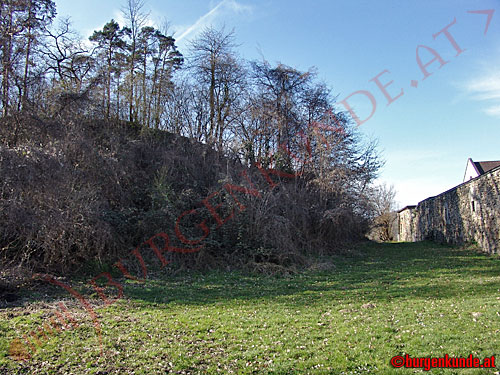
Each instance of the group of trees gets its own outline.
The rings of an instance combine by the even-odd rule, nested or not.
[[[122,27],[112,19],[101,30],[95,31],[88,41],[82,40],[72,28],[68,19],[63,19],[53,26],[56,10],[53,0],[7,0],[0,3],[1,50],[2,112],[5,117],[11,110],[18,111],[28,108],[50,112],[54,98],[65,96],[85,96],[100,104],[91,110],[103,115],[107,119],[118,118],[158,127],[164,114],[165,102],[172,90],[172,78],[174,71],[182,65],[183,59],[175,45],[175,40],[164,30],[154,28],[146,25],[146,15],[142,12],[143,4],[141,0],[129,0],[123,11],[129,25]]]
[[[292,188],[282,189],[273,209],[280,218],[288,210],[278,205],[293,202],[297,209],[287,216],[291,233],[302,224],[311,238],[324,236],[325,242],[350,236],[355,231],[345,227],[351,222],[358,234],[375,212],[372,183],[381,165],[374,143],[364,142],[348,114],[336,109],[336,99],[327,85],[320,81],[315,70],[301,71],[281,63],[272,64],[267,61],[246,61],[239,57],[234,32],[208,27],[192,41],[184,56],[179,52],[167,23],[159,28],[150,25],[143,0],[127,0],[123,10],[125,26],[111,20],[85,40],[76,33],[66,18],[55,22],[56,9],[53,0],[4,0],[0,2],[1,103],[2,117],[7,120],[19,113],[35,114],[38,119],[57,119],[70,111],[70,118],[83,115],[81,123],[120,124],[135,129],[165,131],[193,139],[215,151],[219,158],[227,157],[239,161],[244,168],[272,169],[282,172],[281,176],[301,176],[301,181]],[[96,158],[121,147],[111,145],[97,152]],[[150,193],[144,189],[140,198]],[[95,170],[88,175],[99,175]]]
[[[40,57],[40,49],[42,36],[47,32],[47,28],[52,22],[56,13],[54,1],[49,0],[3,0],[0,4],[0,21],[1,65],[2,115],[7,116],[11,107],[20,110],[25,107],[29,99],[33,99],[30,95],[36,91],[36,87],[43,73],[36,62]]]
[[[297,163],[298,158],[289,156],[306,151],[317,161],[321,159],[326,162],[320,170],[331,162],[338,163],[354,156],[354,145],[358,146],[348,131],[350,118],[334,110],[335,101],[328,87],[317,80],[314,70],[303,72],[282,64],[272,65],[266,61],[247,62],[238,57],[234,33],[212,28],[205,29],[190,45],[186,61],[175,45],[175,39],[168,33],[168,24],[161,28],[149,26],[143,0],[128,0],[123,9],[126,26],[112,20],[93,33],[87,41],[81,39],[71,28],[69,20],[62,19],[54,25],[56,10],[53,0],[5,0],[0,3],[2,107],[3,116],[25,109],[54,113],[55,105],[68,98],[87,98],[91,103],[85,106],[86,113],[106,119],[124,120],[190,137],[213,146],[217,151],[238,153],[248,163],[259,162],[267,166],[277,163],[289,168],[302,168]],[[339,151],[338,146],[349,147],[349,152]],[[310,146],[316,151],[311,155]]]

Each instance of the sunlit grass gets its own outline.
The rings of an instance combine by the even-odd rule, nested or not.
[[[24,315],[21,310],[6,309],[1,312],[0,373],[73,374],[147,374],[181,373],[296,374],[308,373],[329,374],[392,374],[425,372],[419,369],[393,369],[389,363],[391,357],[407,353],[413,357],[467,356],[471,354],[480,358],[500,354],[500,259],[472,251],[426,243],[410,244],[370,244],[361,245],[352,255],[331,258],[336,267],[331,271],[302,273],[291,277],[269,277],[231,273],[188,274],[173,278],[151,280],[143,284],[127,282],[124,290],[125,298],[107,307],[96,308],[101,321],[104,355],[100,355],[99,341],[91,319],[75,306],[69,310],[81,313],[79,327],[50,335],[29,361],[17,363],[7,357],[10,340],[35,328],[48,316],[48,308]],[[432,374],[494,374],[498,369],[433,369]]]

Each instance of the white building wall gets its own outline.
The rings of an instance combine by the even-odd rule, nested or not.
[[[467,164],[463,182],[467,182],[468,181],[479,176],[479,175],[473,163],[472,159],[469,158]]]

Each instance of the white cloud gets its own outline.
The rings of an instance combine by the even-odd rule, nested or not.
[[[222,0],[206,13],[198,18],[193,24],[185,25],[178,25],[172,26],[172,30],[176,36],[176,42],[178,45],[182,40],[186,41],[189,38],[195,37],[197,33],[214,22],[218,18],[231,15],[240,14],[247,14],[253,12],[253,6],[242,4],[235,0]],[[166,21],[161,12],[153,10],[148,12],[148,17],[145,23],[147,26],[160,27]],[[102,30],[104,26],[108,21],[101,24],[89,27],[83,31],[83,38],[86,44],[90,47],[88,40],[95,30]],[[112,14],[112,18],[121,26],[128,24],[121,9],[115,9]]]
[[[113,18],[119,25],[123,27],[127,22],[122,11],[118,9],[116,9],[113,13]]]
[[[465,88],[473,100],[486,102],[487,106],[484,108],[484,112],[488,115],[495,117],[500,117],[500,70],[493,70],[477,79],[470,81],[465,84]]]
[[[499,106],[495,106],[487,108],[485,111],[488,115],[496,117],[500,117],[500,104]]]
[[[239,3],[234,0],[228,0],[224,3],[226,3],[226,6],[234,12],[238,13],[242,13],[251,12],[253,8],[251,6],[242,4]]]
[[[187,27],[182,27],[180,34],[176,41],[180,42],[189,36],[193,36],[205,27],[209,25],[214,21],[216,17],[229,13],[247,13],[252,11],[252,7],[247,5],[240,4],[235,0],[223,0],[209,11],[205,14],[198,18],[198,20],[193,24]]]
[[[88,42],[88,38],[94,33],[94,31],[102,30],[107,23],[111,21],[110,20],[106,20],[106,21],[100,24],[93,27],[89,27],[84,30],[83,29],[83,33],[84,41]],[[115,20],[122,28],[126,23],[126,22],[121,11],[117,9],[114,9],[112,19]]]

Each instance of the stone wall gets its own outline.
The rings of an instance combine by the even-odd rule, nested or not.
[[[399,217],[398,223],[399,227],[398,234],[398,240],[406,242],[416,242],[416,222],[417,224],[416,215],[416,211],[415,207],[408,207],[398,213],[398,219]]]
[[[467,242],[476,242],[488,253],[500,253],[500,167],[487,173],[464,183],[452,189],[437,196],[429,198],[419,203],[416,208],[408,208],[398,212],[399,224],[398,240],[411,242],[425,240],[431,240],[439,242],[455,244],[463,244]]]

